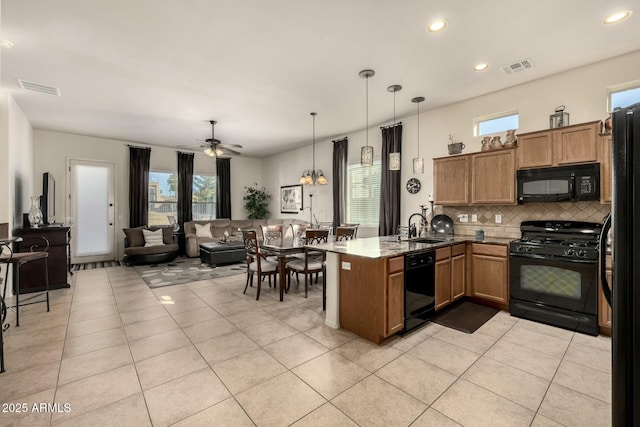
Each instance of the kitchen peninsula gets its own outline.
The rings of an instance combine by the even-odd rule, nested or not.
[[[343,328],[378,344],[404,328],[404,280],[405,256],[430,251],[446,253],[451,257],[451,248],[460,248],[455,253],[462,263],[447,263],[446,277],[442,281],[442,271],[437,270],[434,280],[447,286],[452,285],[450,277],[460,277],[463,295],[476,298],[503,309],[508,309],[508,272],[507,245],[511,239],[488,237],[480,241],[473,236],[462,236],[439,237],[423,244],[417,239],[397,241],[397,236],[374,237],[329,243],[313,247],[327,252],[326,281],[326,325],[336,329]],[[435,288],[436,302],[442,289],[438,284]],[[451,295],[451,289],[446,289],[447,293]],[[475,268],[473,279],[471,273]]]

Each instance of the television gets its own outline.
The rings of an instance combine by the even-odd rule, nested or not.
[[[43,215],[43,224],[53,224],[55,220],[55,179],[50,172],[45,172],[43,175],[43,193],[41,199],[41,208]]]

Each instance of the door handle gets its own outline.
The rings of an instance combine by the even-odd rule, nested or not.
[[[599,241],[600,257],[600,275],[603,293],[610,307],[612,307],[612,296],[613,292],[612,288],[613,284],[609,284],[606,277],[606,249],[607,235],[611,227],[611,220],[612,222],[611,214],[609,214],[606,219],[603,226],[600,237]]]
[[[113,223],[109,223],[110,226],[113,226]]]

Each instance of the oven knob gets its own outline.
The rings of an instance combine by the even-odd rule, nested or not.
[[[568,249],[564,251],[564,255],[567,256],[574,256],[575,254],[575,250],[573,249]]]
[[[526,252],[531,253],[535,252],[534,251],[533,247],[527,247],[525,248]]]
[[[584,250],[579,250],[577,253],[578,256],[583,258],[586,257],[586,251]]]

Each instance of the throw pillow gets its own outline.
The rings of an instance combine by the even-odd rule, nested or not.
[[[127,239],[128,245],[130,247],[139,247],[144,246],[145,242],[142,230],[143,230],[143,227],[138,227],[136,228],[127,228],[123,229],[125,235]]]
[[[144,246],[147,247],[164,245],[163,238],[162,229],[160,229],[153,231],[145,229],[143,232],[145,242]]]
[[[196,234],[197,237],[208,238],[213,238],[209,224],[197,224],[196,222],[195,226]]]

